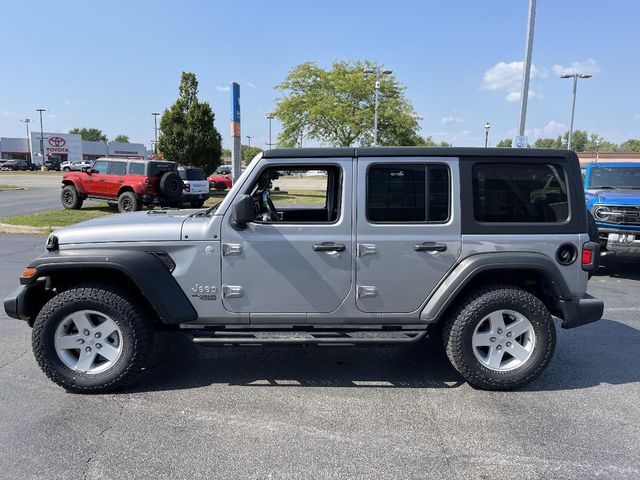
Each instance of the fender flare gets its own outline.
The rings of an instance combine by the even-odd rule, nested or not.
[[[83,196],[87,195],[86,191],[84,187],[84,183],[78,181],[74,179],[67,178],[63,178],[62,182],[61,187],[62,188],[69,185],[74,186],[79,194]]]
[[[71,249],[51,252],[35,259],[28,266],[37,269],[37,274],[29,279],[21,278],[21,283],[26,286],[34,285],[38,278],[49,276],[55,273],[71,273],[83,269],[95,269],[118,272],[124,275],[134,283],[157,314],[162,324],[172,325],[197,320],[197,312],[180,286],[162,261],[151,253],[158,250],[145,251],[125,250],[111,250]]]
[[[550,281],[551,285],[560,301],[569,299],[573,296],[557,265],[546,255],[533,252],[516,252],[510,253],[502,252],[500,253],[486,253],[473,255],[462,260],[436,288],[429,298],[420,314],[420,319],[427,323],[434,323],[438,321],[448,306],[454,302],[458,295],[471,280],[480,273],[489,270],[533,270],[542,274]]]

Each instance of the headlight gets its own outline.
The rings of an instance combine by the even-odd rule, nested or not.
[[[624,213],[621,211],[616,211],[611,207],[603,205],[596,205],[593,209],[593,215],[595,219],[603,222],[616,223],[620,223],[624,217]]]

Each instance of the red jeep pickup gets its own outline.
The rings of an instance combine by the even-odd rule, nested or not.
[[[92,167],[79,172],[67,172],[63,175],[61,200],[65,209],[80,209],[85,199],[106,200],[112,208],[116,208],[122,213],[140,210],[145,205],[175,206],[181,203],[184,185],[177,171],[177,164],[174,162],[138,159],[110,158],[98,158]]]

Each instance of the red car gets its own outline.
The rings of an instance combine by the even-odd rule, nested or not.
[[[74,171],[63,173],[61,201],[65,209],[79,209],[85,199],[106,200],[111,207],[116,208],[122,213],[140,210],[143,205],[149,205],[172,206],[180,204],[183,196],[184,184],[177,171],[177,163],[164,161],[152,161],[140,159],[114,158],[98,158],[91,168],[86,168],[79,172]]]
[[[223,191],[231,188],[233,184],[231,174],[224,175],[222,174],[215,173],[211,175],[207,178],[212,188],[218,191]]]

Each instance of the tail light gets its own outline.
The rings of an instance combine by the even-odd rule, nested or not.
[[[152,182],[150,178],[146,178],[145,181],[145,186],[147,191],[150,191],[152,187]]]
[[[600,245],[595,242],[587,242],[582,246],[581,261],[581,265],[583,270],[588,271],[593,271],[597,266],[597,262],[600,249]]]
[[[190,190],[190,184],[184,184],[184,191],[185,191],[189,192]]]

